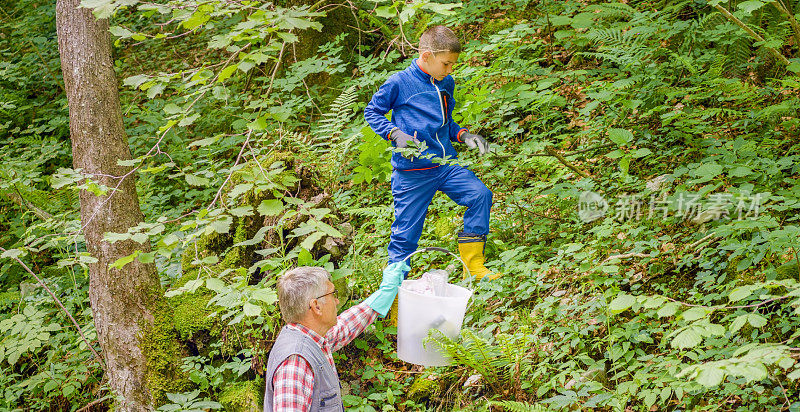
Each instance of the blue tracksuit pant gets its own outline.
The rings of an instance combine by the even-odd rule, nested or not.
[[[492,193],[475,174],[462,166],[454,165],[447,165],[425,170],[404,171],[394,170],[391,177],[391,186],[394,203],[395,219],[391,228],[390,242],[388,247],[389,263],[400,261],[417,249],[428,208],[437,190],[444,193],[459,205],[468,207],[464,217],[464,232],[479,235],[488,234],[490,210],[492,203]]]

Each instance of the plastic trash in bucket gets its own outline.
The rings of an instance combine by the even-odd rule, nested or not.
[[[436,329],[449,338],[454,339],[459,335],[469,299],[473,295],[472,291],[461,286],[445,283],[443,293],[439,296],[422,294],[414,291],[416,283],[423,280],[404,280],[399,289],[397,328],[397,354],[399,359],[414,364],[426,366],[443,366],[451,364],[451,359],[433,342],[427,339],[431,330]],[[432,250],[438,250],[451,253],[445,249],[437,248],[428,248],[417,251]]]

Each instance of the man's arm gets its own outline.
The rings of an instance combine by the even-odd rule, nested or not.
[[[273,377],[273,405],[275,411],[306,412],[310,410],[312,405],[312,396],[314,384],[314,376],[312,367],[304,358],[299,355],[291,355],[278,366]]]
[[[325,338],[331,346],[332,350],[336,351],[354,339],[366,329],[366,327],[373,323],[376,318],[378,313],[364,302],[362,302],[341,313],[337,318],[337,325],[327,332]]]
[[[365,119],[375,133],[385,140],[391,140],[389,134],[396,128],[392,122],[388,120],[385,116],[388,112],[392,110],[398,95],[398,89],[396,84],[391,79],[384,83],[374,95],[364,110],[364,115]]]

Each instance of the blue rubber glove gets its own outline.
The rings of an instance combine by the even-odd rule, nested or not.
[[[397,295],[399,287],[411,267],[403,261],[390,264],[383,270],[383,278],[378,290],[368,297],[364,302],[370,307],[383,317],[387,315]]]

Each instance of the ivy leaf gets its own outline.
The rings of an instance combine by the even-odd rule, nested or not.
[[[634,296],[622,293],[618,295],[615,299],[613,299],[609,305],[609,311],[615,314],[620,313],[626,310],[632,306],[636,302],[636,298]]]

